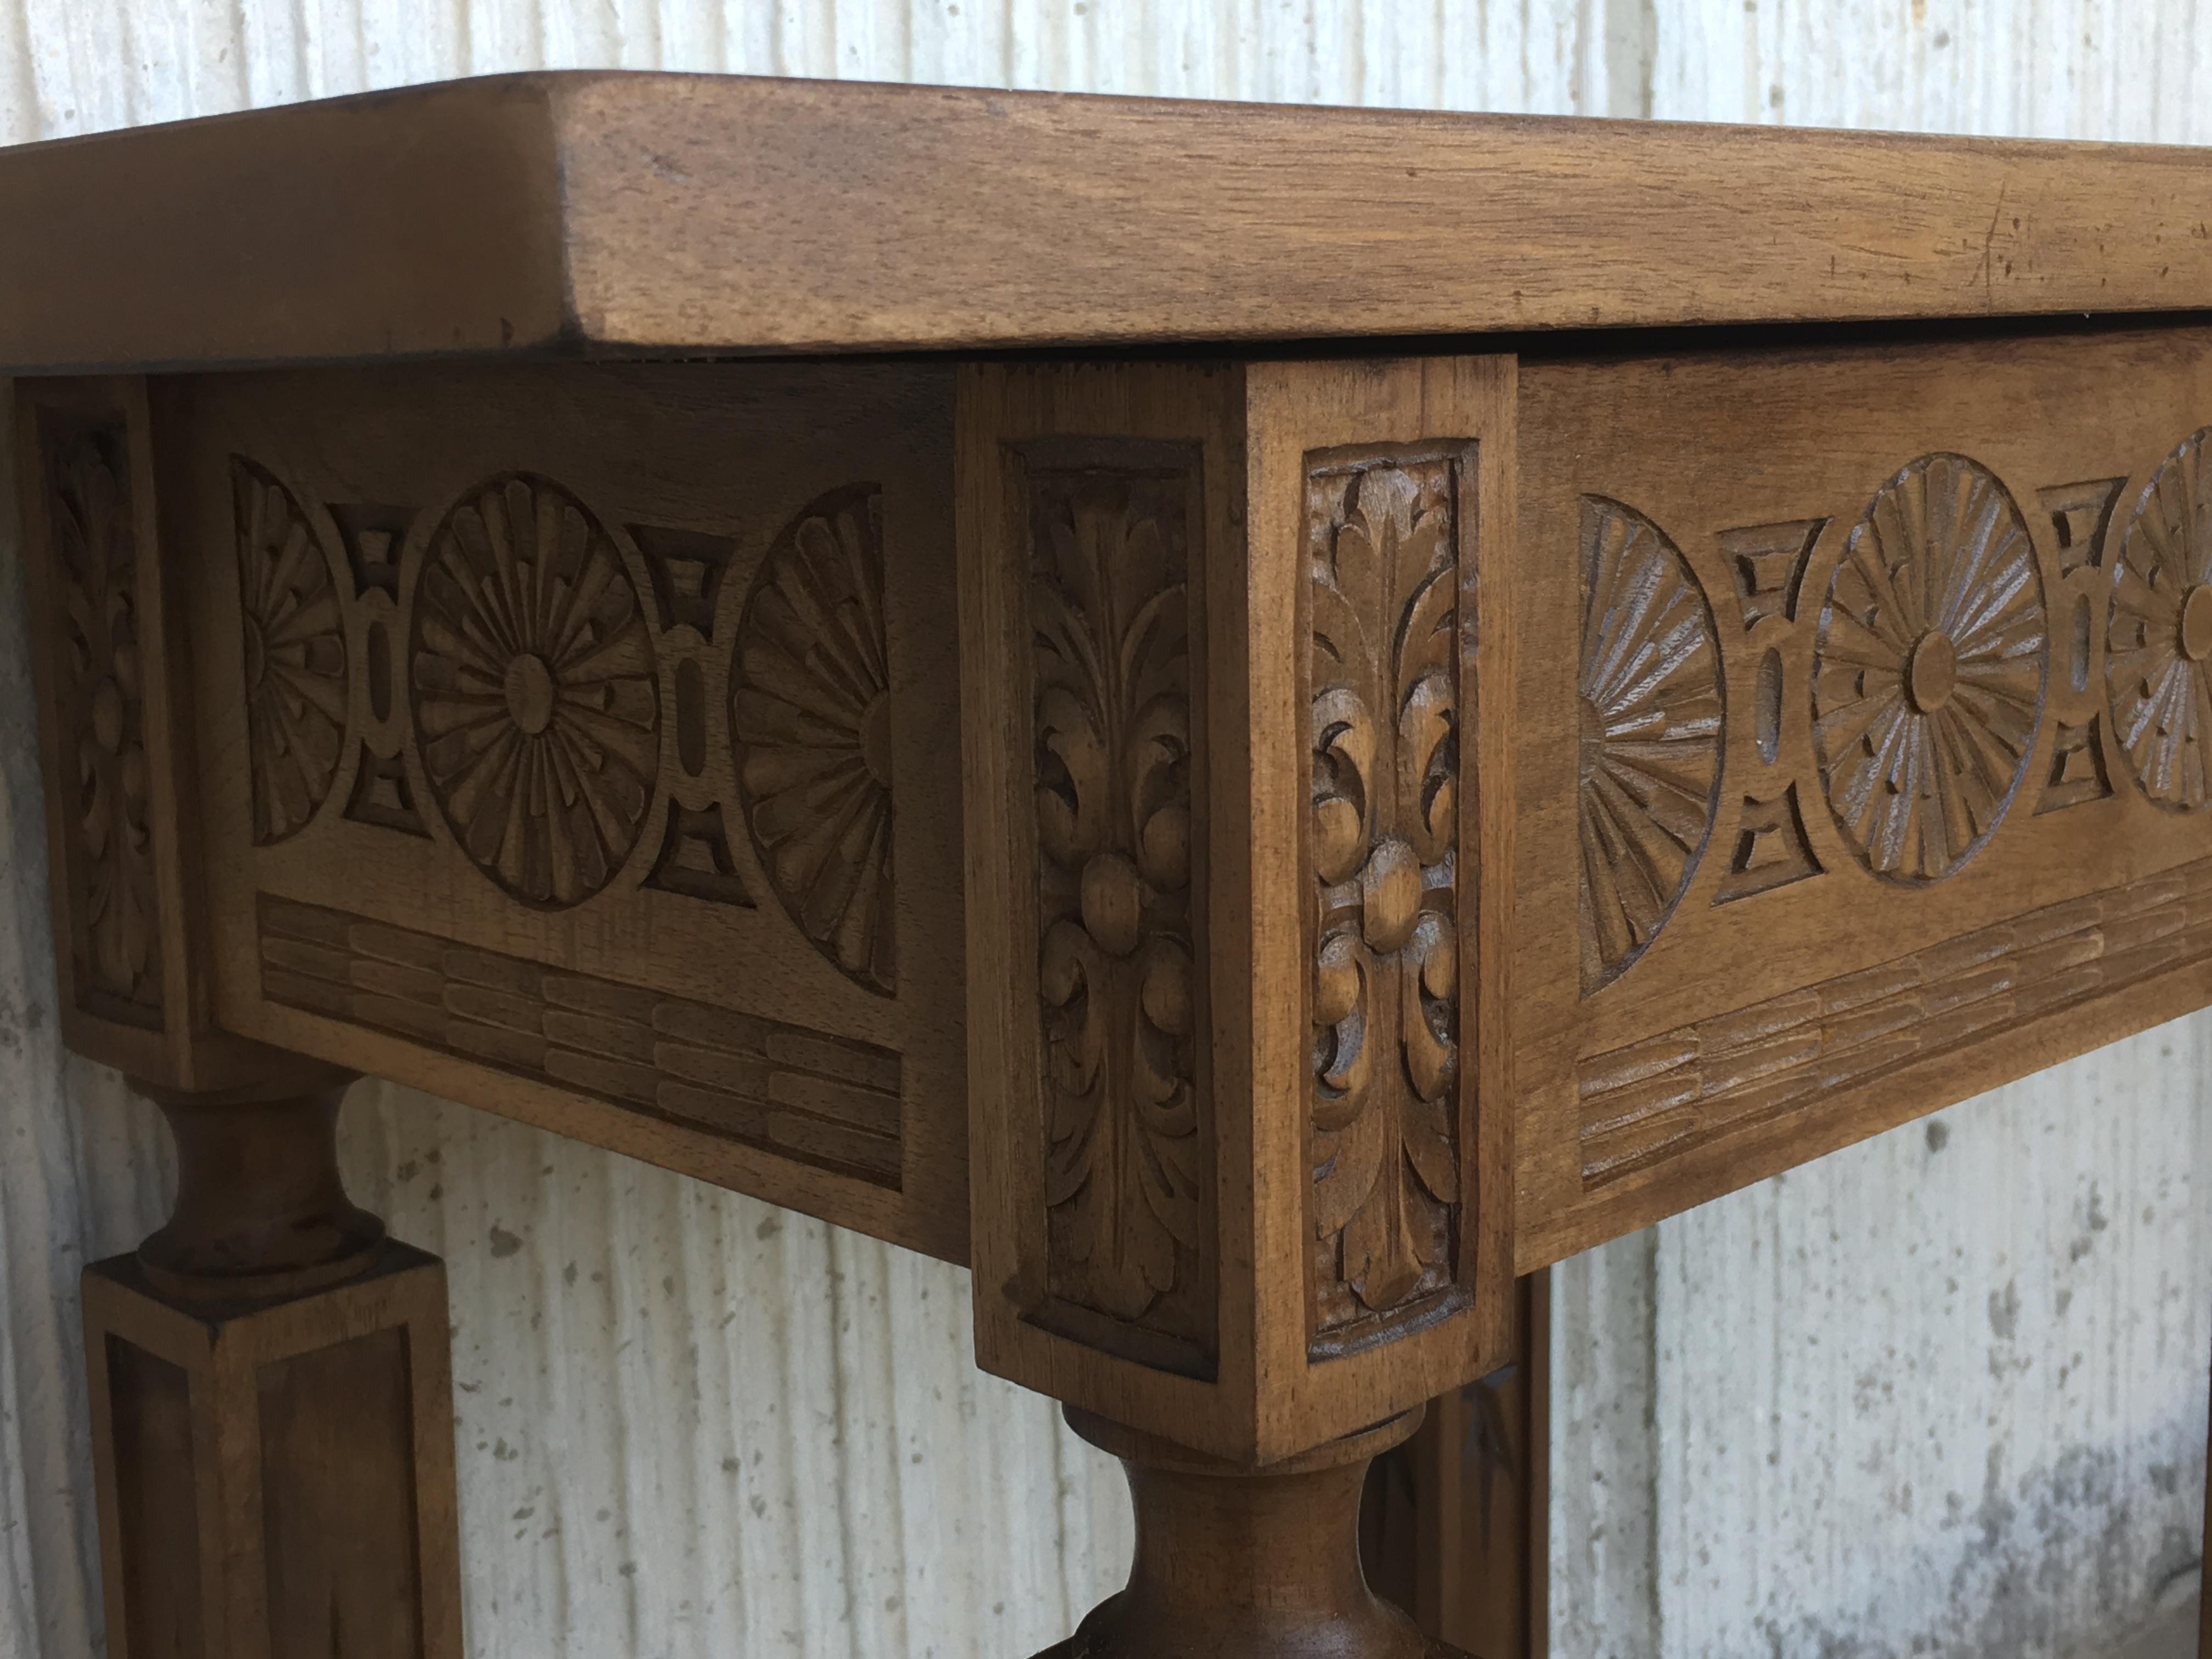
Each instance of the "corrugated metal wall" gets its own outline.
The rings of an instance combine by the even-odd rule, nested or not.
[[[2207,1214],[2195,1191],[2212,1023],[2155,1033],[1626,1241],[1562,1269],[1556,1291],[1553,1628],[1561,1657],[2097,1654],[2195,1585],[2208,1350]],[[346,1158],[359,1195],[451,1264],[471,1650],[484,1658],[1026,1655],[1119,1579],[1128,1547],[1126,1505],[1110,1468],[1064,1433],[1049,1406],[972,1370],[963,1274],[773,1209],[394,1088],[364,1085],[349,1109]],[[667,67],[1258,98],[2198,142],[2212,138],[2212,22],[2184,0],[793,0],[716,7],[677,0],[0,0],[0,140],[13,142],[451,76],[545,65]],[[66,1659],[101,1647],[73,1287],[81,1261],[134,1243],[166,1206],[168,1151],[148,1110],[58,1048],[11,490],[0,487],[0,1659]]]

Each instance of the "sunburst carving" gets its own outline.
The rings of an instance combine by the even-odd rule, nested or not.
[[[1588,992],[1623,970],[1656,936],[1687,885],[1710,833],[1717,797],[1724,703],[1711,611],[1680,552],[1650,520],[1621,503],[1595,497],[1585,500],[1583,531],[1583,616],[1580,693],[1579,830],[1583,878],[1583,986]]]
[[[232,463],[239,554],[247,726],[254,836],[257,844],[275,843],[303,827],[326,799],[341,757],[347,709],[347,653],[341,602],[326,556],[295,496],[267,471],[242,457]]]
[[[1964,456],[1936,453],[1914,461],[1884,485],[1850,536],[1820,618],[1814,669],[1814,739],[1824,787],[1842,835],[1875,873],[1902,881],[1940,880],[1971,858],[1996,826],[2021,781],[2039,720],[2047,660],[2047,622],[2032,539],[2019,510],[1994,474]]]
[[[2158,467],[2136,504],[2112,568],[2106,669],[2115,736],[2144,793],[2155,803],[2172,810],[2198,811],[2212,798],[2207,750],[2212,744],[2212,468],[2203,458],[2209,428],[2185,439]]]
[[[895,991],[891,730],[878,489],[864,483],[838,489],[810,503],[776,540],[761,569],[739,622],[732,678],[732,730],[746,818],[763,868],[787,912],[821,952],[857,983],[885,996]]]
[[[464,496],[432,538],[414,599],[410,654],[416,728],[424,775],[453,835],[485,874],[515,897],[538,906],[572,906],[603,889],[635,848],[653,792],[659,749],[658,690],[653,651],[632,578],[604,526],[574,495],[549,479],[519,473],[489,481]]]

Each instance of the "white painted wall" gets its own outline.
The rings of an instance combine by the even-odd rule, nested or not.
[[[2160,1031],[1680,1218],[1562,1268],[1556,1292],[1553,1645],[1561,1659],[1838,1659],[1923,1652],[2023,1659],[2100,1653],[2193,1584],[2203,1468],[2208,1218],[2195,1190],[2212,1022]],[[1061,1431],[1049,1406],[972,1370],[963,1274],[811,1222],[402,1090],[364,1085],[348,1109],[345,1158],[358,1194],[451,1266],[471,1649],[481,1659],[1024,1656],[1118,1581],[1128,1550],[1126,1504],[1109,1467]],[[663,67],[1260,98],[2195,142],[2212,141],[2212,23],[2191,0],[0,0],[0,141],[15,142],[421,80],[542,65]],[[0,478],[0,1659],[68,1659],[101,1649],[73,1284],[82,1261],[130,1247],[165,1209],[169,1152],[149,1112],[58,1048],[11,489]]]

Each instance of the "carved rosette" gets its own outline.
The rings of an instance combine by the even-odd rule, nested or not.
[[[2136,507],[2112,570],[2106,672],[2115,736],[2146,796],[2172,811],[2199,811],[2212,797],[2212,469],[2204,458],[2211,428],[2187,438],[2156,468]]]
[[[69,814],[67,843],[81,1000],[93,1011],[143,1024],[160,1021],[161,983],[152,840],[135,540],[124,431],[119,422],[72,430],[50,442],[46,450],[46,499],[61,605],[62,725],[76,782],[75,798],[56,808]]]
[[[1621,503],[1592,496],[1584,500],[1582,546],[1583,605],[1579,693],[1578,824],[1582,873],[1583,988],[1587,994],[1625,970],[1655,938],[1686,890],[1709,836],[1717,800],[1723,706],[1717,649],[1709,607],[1680,551],[1650,520]]]
[[[1312,1340],[1317,1357],[1373,1340],[1455,1283],[1460,1211],[1457,971],[1459,465],[1432,452],[1389,452],[1311,467],[1306,483],[1310,604],[1311,801],[1308,939],[1313,956],[1312,1188],[1310,1212],[1317,1250]]]
[[[1908,883],[1941,879],[1960,867],[1984,843],[2017,790],[2040,718],[2047,654],[2045,611],[2030,533],[2008,494],[1988,470],[1961,456],[1936,453],[1912,462],[1884,486],[1851,534],[1820,617],[1814,665],[1814,744],[1829,804],[1843,836],[1875,873]]]
[[[787,912],[817,948],[851,979],[880,995],[895,992],[890,702],[884,611],[880,491],[872,484],[842,488],[811,503],[777,539],[764,562],[739,623],[732,673],[731,720],[743,805],[762,866]]]
[[[326,556],[296,499],[277,479],[252,462],[234,456],[231,471],[239,553],[247,733],[255,842],[266,845],[282,840],[306,824],[326,798],[341,757],[348,703],[347,653],[341,601]]]
[[[558,483],[520,473],[492,480],[468,492],[432,537],[414,596],[410,653],[416,730],[424,775],[455,838],[489,878],[518,900],[541,907],[573,906],[604,888],[635,847],[653,793],[659,750],[658,687],[652,647],[633,581],[610,535],[583,504]]]
[[[1028,471],[1041,1008],[1045,1055],[1048,1291],[1054,1300],[1202,1346],[1211,1340],[1211,1296],[1194,1263],[1203,1249],[1203,1105],[1196,1073],[1197,986],[1193,938],[1191,666],[1188,586],[1196,482],[1194,465],[1181,456],[1158,470],[1122,464],[1115,459]]]

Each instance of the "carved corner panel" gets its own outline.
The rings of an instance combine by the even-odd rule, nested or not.
[[[190,702],[178,682],[183,634],[169,596],[178,590],[156,538],[167,506],[158,495],[144,381],[129,379],[22,380],[14,387],[28,609],[28,687],[37,703],[63,1035],[72,1048],[149,1081],[180,1088],[221,1087],[257,1062],[251,1049],[213,1028],[209,1009],[207,939],[189,875],[198,841],[195,742],[179,717]]]
[[[1047,440],[1020,452],[1028,590],[1040,1033],[1044,1067],[1045,1297],[1031,1316],[1084,1329],[1103,1319],[1127,1328],[1115,1338],[1169,1369],[1212,1374],[1218,1290],[1211,1278],[1210,1109],[1196,1063],[1202,1006],[1194,923],[1193,792],[1201,787],[1192,726],[1193,571],[1205,558],[1200,453],[1191,444]]]
[[[59,753],[52,775],[70,924],[65,937],[78,1008],[104,1019],[159,1030],[164,1019],[162,940],[157,878],[154,791],[156,761],[149,755],[147,637],[158,621],[146,612],[128,416],[115,410],[33,410],[34,490],[44,517],[43,566],[50,598],[33,625],[49,633],[52,744]]]
[[[958,409],[970,910],[975,1270],[979,1363],[1104,1416],[1246,1462],[1289,1455],[1482,1374],[1510,1334],[1502,1116],[1483,1120],[1476,1103],[1498,1059],[1474,1042],[1480,988],[1508,954],[1480,942],[1501,918],[1480,904],[1479,751],[1510,775],[1510,605],[1487,657],[1475,638],[1481,509],[1510,497],[1510,361],[1461,358],[1319,363],[989,364],[963,372]],[[1488,738],[1474,714],[1485,684],[1499,714]]]
[[[1541,1107],[1573,1139],[1572,1180],[1538,1257],[1577,1246],[1578,1202],[1610,1232],[1799,1160],[1935,1101],[1926,1089],[1877,1088],[1909,1066],[1997,1079],[1998,1039],[2088,1046],[2124,1031],[2147,983],[2212,960],[2197,887],[2212,849],[2203,744],[2212,691],[2212,517],[2201,502],[2200,454],[2212,405],[2212,337],[2194,331],[1705,357],[1524,371],[1522,541],[1582,556],[1581,960],[1534,973],[1522,1016],[1531,1031],[1571,1005],[1571,1097]],[[1661,737],[1694,726],[1708,745],[1692,766],[1680,748],[1650,763],[1676,788],[1628,795],[1676,804],[1665,833],[1632,838],[1616,800],[1593,837],[1591,732],[1612,732],[1608,710],[1591,711],[1592,662],[1608,664],[1658,712],[1623,733],[1638,757],[1662,757]],[[1611,609],[1660,618],[1669,581],[1681,596],[1680,628],[1656,620],[1641,658],[1595,624]],[[1553,880],[1561,858],[1545,843],[1525,854],[1524,883]],[[1640,416],[1654,436],[1593,449],[1580,434],[1628,429]],[[1534,1037],[1523,1063],[1555,1078],[1559,1064]],[[1607,878],[1624,867],[1642,880],[1626,905]],[[1617,568],[1626,599],[1593,602]],[[1705,664],[1694,683],[1667,673],[1675,661]],[[1566,781],[1555,749],[1530,764]]]
[[[951,653],[950,376],[940,370],[753,368],[747,370],[386,370],[351,379],[274,374],[169,383],[155,422],[194,556],[228,567],[222,592],[199,588],[198,712],[213,765],[204,782],[223,1008],[229,1028],[453,1092],[468,1091],[585,1136],[953,1257],[964,1253],[957,666]],[[909,926],[931,942],[932,973],[902,988],[897,941]]]
[[[1311,1356],[1333,1358],[1462,1305],[1459,876],[1462,640],[1474,630],[1463,615],[1462,498],[1474,491],[1471,444],[1318,453],[1308,458],[1305,486],[1310,617],[1306,701],[1310,710],[1308,930],[1312,958],[1312,1226],[1316,1251]]]

